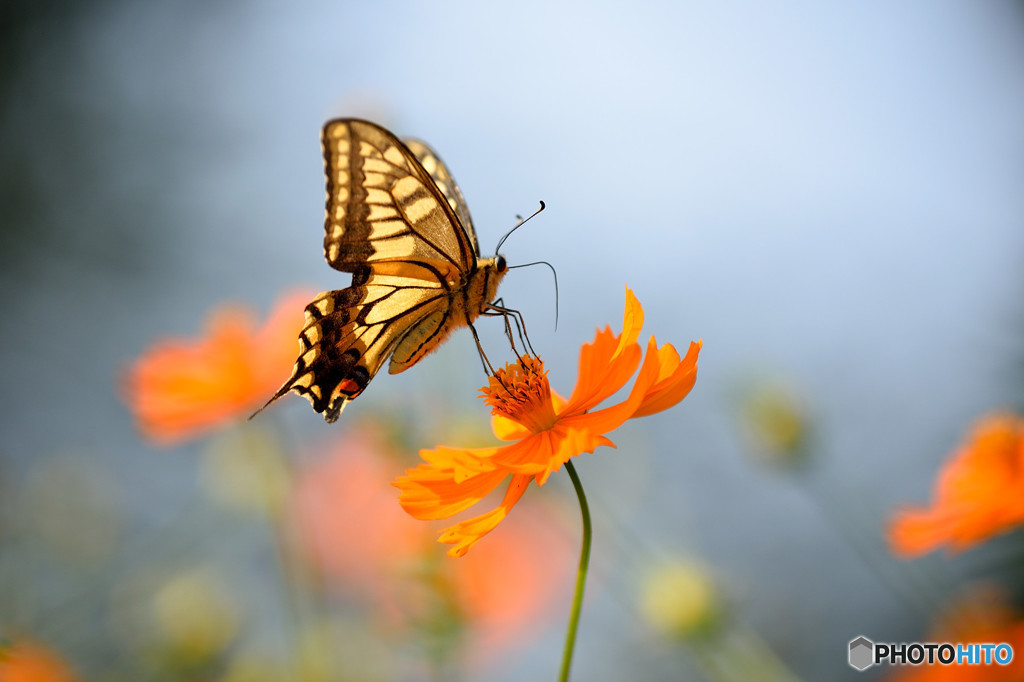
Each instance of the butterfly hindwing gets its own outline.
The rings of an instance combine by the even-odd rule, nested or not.
[[[316,411],[324,413],[328,421],[333,421],[331,405],[335,390],[339,388],[348,396],[354,397],[364,388],[376,370],[371,359],[367,359],[364,348],[354,348],[352,343],[342,344],[340,340],[352,332],[353,314],[358,312],[357,306],[364,293],[361,287],[350,287],[342,290],[322,292],[305,309],[305,327],[299,337],[299,356],[294,365],[291,378],[279,390],[274,399],[291,390],[309,399]]]
[[[280,395],[291,390],[307,397],[318,412],[323,412],[328,421],[334,421],[346,402],[358,396],[411,329],[424,319],[444,320],[448,309],[448,298],[440,287],[387,283],[386,278],[374,277],[365,284],[319,294],[306,308],[306,325],[299,337],[300,352],[289,381],[281,388]]]

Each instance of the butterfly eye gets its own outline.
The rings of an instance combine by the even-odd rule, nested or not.
[[[499,254],[497,257],[496,262],[497,271],[500,273],[504,273],[508,268],[506,260],[504,256]]]

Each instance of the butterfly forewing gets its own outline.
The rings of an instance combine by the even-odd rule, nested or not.
[[[458,217],[462,226],[467,232],[475,253],[479,255],[479,244],[466,201],[454,179],[438,155],[424,142],[414,139],[406,139],[405,144],[432,178],[447,200],[452,209]]]
[[[363,121],[337,120],[327,123],[323,132],[327,188],[324,252],[328,262],[337,269],[358,274],[379,261],[411,261],[432,267],[446,279],[455,279],[458,271],[466,272],[475,265],[476,253],[473,243],[444,194],[405,144],[383,129]]]

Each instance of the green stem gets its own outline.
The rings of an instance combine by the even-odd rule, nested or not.
[[[572,463],[566,462],[566,469],[571,479],[580,503],[583,531],[582,545],[574,597],[567,631],[559,682],[567,682],[573,654],[590,558],[592,532],[589,508],[580,480]]]

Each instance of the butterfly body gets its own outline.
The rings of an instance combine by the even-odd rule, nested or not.
[[[438,305],[417,322],[413,324],[397,343],[389,364],[389,374],[396,374],[406,370],[445,341],[458,328],[471,325],[473,321],[487,310],[496,293],[499,284],[508,270],[503,257],[478,259],[475,270],[470,273],[465,282],[450,284],[446,305]]]
[[[292,391],[306,397],[328,422],[336,420],[346,403],[359,395],[388,358],[390,374],[402,373],[440,345],[456,329],[467,326],[490,309],[499,284],[508,269],[504,257],[482,258],[465,201],[445,165],[426,144],[413,140],[403,142],[378,125],[355,119],[336,119],[325,124],[322,135],[327,183],[324,255],[331,267],[353,274],[351,286],[321,293],[306,308],[305,327],[299,337],[299,355],[291,376],[270,401]]]

